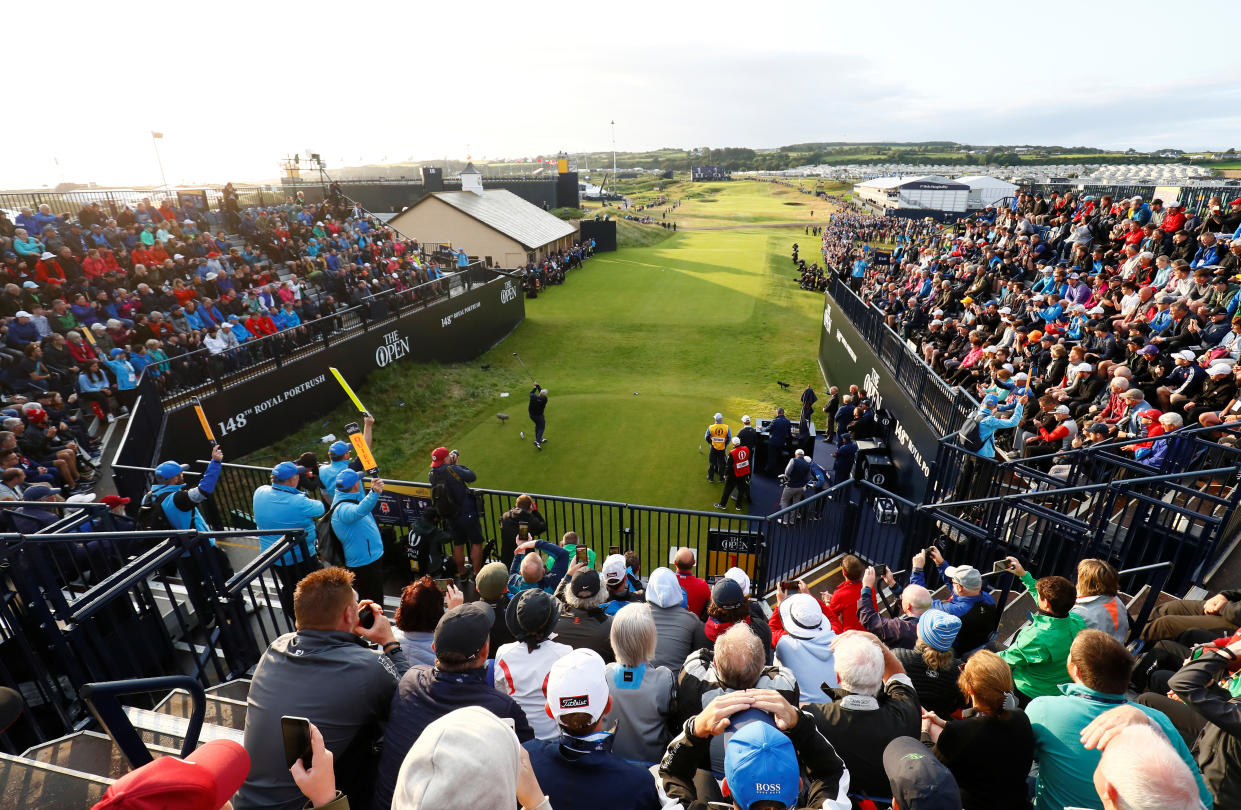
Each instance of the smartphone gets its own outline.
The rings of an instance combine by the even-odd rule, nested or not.
[[[932,561],[933,557],[933,551],[937,549],[937,547],[933,545],[926,547],[925,551],[926,559],[928,563]]]
[[[800,590],[798,580],[787,580],[779,582],[779,587],[782,592],[789,593],[794,593]]]
[[[1009,564],[1006,559],[996,560],[993,566],[993,573],[1002,573],[1010,570]]]
[[[582,545],[575,546],[575,557],[577,562],[584,563],[589,563],[589,549]]]
[[[519,538],[523,541],[528,540],[529,532],[529,524],[525,522],[519,523]]]
[[[449,585],[453,584],[453,579],[449,578],[436,578],[434,581],[437,588],[442,592],[447,592]]]
[[[304,767],[310,770],[312,762],[312,752],[309,725],[309,720],[303,717],[289,716],[281,716],[281,726],[286,763],[286,768],[291,768],[296,761],[300,758]]]
[[[877,564],[873,566],[877,578],[882,578],[886,576],[888,569],[886,564]]]
[[[375,617],[373,608],[370,604],[358,610],[358,619],[359,625],[365,629],[369,629],[374,626]]]
[[[608,555],[618,555],[622,554],[621,546],[617,545],[610,545],[608,551]]]

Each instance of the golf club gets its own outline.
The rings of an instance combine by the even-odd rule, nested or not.
[[[531,382],[537,384],[537,382],[528,368],[517,352],[513,352],[512,354],[518,361],[527,375],[531,380]]]

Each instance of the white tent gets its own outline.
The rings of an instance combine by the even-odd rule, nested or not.
[[[975,175],[956,178],[958,182],[969,186],[968,210],[976,210],[994,205],[1005,198],[1013,196],[1018,189],[1016,185],[994,177],[983,175]]]

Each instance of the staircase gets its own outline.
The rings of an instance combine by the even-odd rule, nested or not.
[[[108,786],[130,770],[129,762],[114,741],[107,735],[91,730],[83,730],[29,748],[20,755],[0,754],[0,808],[7,810],[88,810],[102,798]],[[160,699],[152,709],[126,707],[126,714],[153,757],[178,756],[183,745],[190,712],[189,694],[175,689]],[[242,740],[250,680],[237,678],[208,689],[206,719],[198,738],[200,743],[218,739]]]

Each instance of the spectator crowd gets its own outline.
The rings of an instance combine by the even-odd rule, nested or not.
[[[572,533],[559,544],[520,534],[510,564],[491,562],[479,570],[471,593],[425,578],[405,587],[394,619],[362,591],[355,567],[309,567],[290,594],[297,627],[268,646],[252,676],[242,744],[193,755],[182,768],[211,777],[173,779],[168,757],[128,774],[111,787],[100,808],[142,807],[127,796],[179,807],[277,808],[528,808],[794,808],[930,810],[934,808],[1157,808],[1175,810],[1236,806],[1241,799],[1241,713],[1236,696],[1241,591],[1161,606],[1141,632],[1142,659],[1125,646],[1130,628],[1116,573],[1104,560],[1082,560],[1075,583],[1058,576],[1037,578],[1012,556],[996,569],[1020,582],[1033,602],[1031,618],[1007,641],[995,637],[996,595],[977,569],[951,565],[935,546],[913,557],[908,583],[846,555],[836,590],[814,595],[802,580],[782,584],[772,607],[753,597],[750,577],[738,567],[708,581],[697,576],[697,556],[687,547],[647,575],[633,552],[592,560]],[[285,754],[281,718],[307,718],[311,742],[303,758]],[[337,502],[373,510],[353,470],[344,469],[333,484]],[[297,468],[273,469],[273,490],[295,490]],[[539,532],[534,504],[525,496],[515,509]],[[947,587],[938,597],[925,587],[932,567]]]
[[[1186,467],[1189,444],[1169,435],[1188,427],[1216,428],[1241,420],[1241,310],[1241,199],[1211,199],[1202,215],[1187,212],[1179,201],[1070,194],[1019,194],[1008,207],[988,208],[947,228],[931,222],[871,216],[848,205],[822,233],[823,261],[883,316],[949,384],[962,386],[982,402],[983,443],[967,449],[994,457],[996,443],[1055,474],[1057,452],[1106,441],[1131,459],[1163,472]],[[1233,443],[1234,437],[1211,432],[1211,438]],[[882,242],[892,250],[881,254],[870,243]]]

